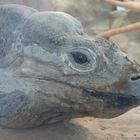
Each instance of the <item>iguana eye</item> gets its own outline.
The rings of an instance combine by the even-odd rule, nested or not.
[[[62,56],[64,63],[71,67],[73,69],[80,72],[84,72],[93,71],[96,67],[97,66],[96,61],[96,54],[90,49],[83,47],[79,47],[77,48],[69,48],[68,50],[64,50],[66,51],[62,53]]]
[[[84,64],[89,62],[89,61],[88,57],[84,54],[80,52],[71,52],[71,54],[73,58],[74,61],[78,64]]]

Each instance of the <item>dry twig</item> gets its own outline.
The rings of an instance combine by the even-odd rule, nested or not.
[[[128,2],[130,1],[126,2],[123,2],[115,0],[103,0],[106,2],[114,6],[120,6],[130,9],[134,11],[140,11],[140,2]]]
[[[110,38],[112,36],[117,35],[123,33],[129,32],[131,31],[140,30],[140,22],[136,22],[138,23],[132,23],[134,24],[127,25],[123,27],[112,29],[108,31],[104,32],[100,34],[99,35],[106,38]],[[114,6],[122,6],[126,8],[128,8],[134,11],[140,11],[140,2],[123,2],[115,0],[103,0]]]
[[[138,23],[131,24],[123,27],[112,29],[108,31],[104,32],[100,34],[99,35],[106,38],[110,38],[112,36],[117,35],[123,33],[130,32],[131,31],[135,31],[140,29],[140,22],[136,22]]]

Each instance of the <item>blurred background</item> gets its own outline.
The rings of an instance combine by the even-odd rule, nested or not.
[[[0,4],[21,4],[25,5],[30,6],[40,11],[62,11],[70,14],[78,19],[83,25],[87,33],[93,36],[109,29],[118,27],[122,26],[139,21],[140,21],[140,12],[134,12],[126,10],[124,11],[118,11],[117,12],[116,7],[111,6],[104,2],[104,0],[0,0]],[[132,32],[127,34],[123,34],[110,38],[114,41],[119,45],[122,50],[128,54],[129,58],[136,61],[136,62],[140,64],[140,58],[139,60],[140,52],[139,46],[140,38],[140,31],[136,31],[138,32]],[[128,0],[131,1],[136,1],[140,2],[140,0]]]
[[[109,120],[89,118],[80,119],[72,120],[79,127],[75,128],[71,123],[68,125],[56,125],[49,128],[39,128],[34,130],[24,131],[7,130],[7,129],[0,128],[0,140],[42,140],[101,140],[140,140],[140,108],[135,108],[129,112],[117,118]],[[29,6],[34,8],[40,11],[61,11],[70,14],[78,19],[82,23],[84,27],[86,32],[94,38],[94,36],[100,33],[108,30],[114,28],[123,26],[140,21],[140,12],[135,12],[128,10],[117,10],[117,8],[109,5],[102,0],[0,0],[0,4],[21,4]],[[140,66],[140,31],[136,31],[134,32],[130,32],[126,34],[121,34],[113,37],[110,39],[117,43],[121,50],[127,53],[128,56],[131,60],[136,61]],[[136,1],[140,2],[140,0],[132,0]],[[65,138],[64,136],[69,135]]]

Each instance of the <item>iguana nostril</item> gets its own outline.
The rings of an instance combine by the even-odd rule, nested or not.
[[[135,81],[136,80],[140,80],[140,74],[136,74],[135,76],[134,74],[131,78],[131,80]]]

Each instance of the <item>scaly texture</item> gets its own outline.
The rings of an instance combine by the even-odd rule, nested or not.
[[[93,40],[90,40],[88,35],[84,31],[82,25],[73,17],[67,14],[60,12],[40,12],[28,7],[17,5],[6,5],[0,7],[0,69],[0,124],[7,127],[14,128],[20,128],[35,127],[43,124],[52,123],[66,119],[82,116],[93,116],[103,118],[110,118],[118,116],[132,108],[139,105],[140,99],[140,93],[138,93],[140,88],[139,77],[139,66],[129,61],[125,54],[120,51],[114,43],[103,38],[98,37]]]

